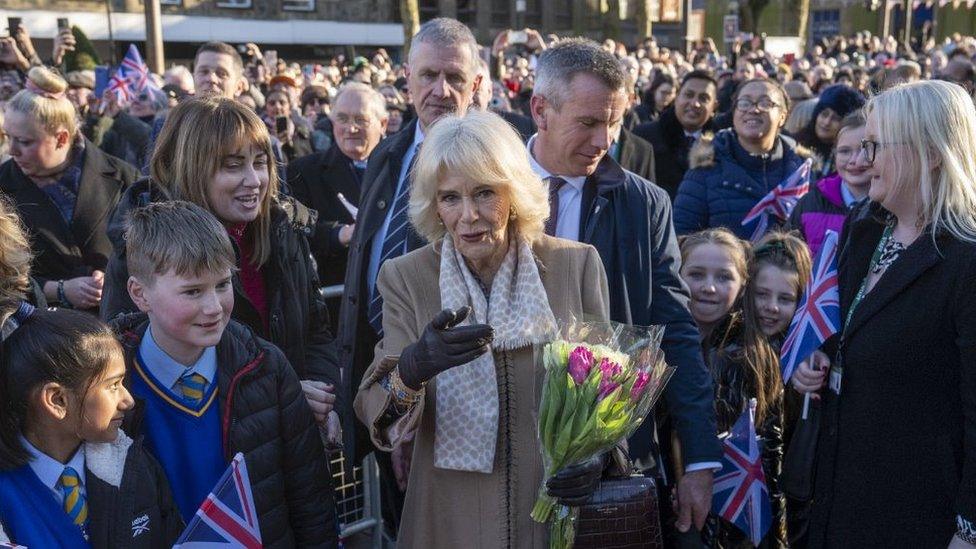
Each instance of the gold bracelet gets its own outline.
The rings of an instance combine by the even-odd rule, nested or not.
[[[400,403],[407,406],[413,405],[423,397],[423,385],[419,391],[406,386],[399,374],[398,368],[395,368],[389,372],[390,384],[390,391],[394,398]]]

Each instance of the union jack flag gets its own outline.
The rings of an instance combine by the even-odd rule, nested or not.
[[[766,485],[761,456],[754,425],[755,399],[751,399],[748,407],[741,415],[723,442],[722,469],[716,473],[713,486],[712,512],[734,525],[747,535],[753,545],[758,546],[772,524],[772,515],[768,489]]]
[[[211,493],[203,503],[175,544],[174,548],[190,549],[220,546],[230,546],[248,549],[260,549],[262,545],[258,521],[245,461],[242,453],[238,453]]]
[[[109,80],[108,88],[107,89],[113,93],[121,104],[127,104],[132,98],[132,91],[127,80],[116,71],[116,72]]]
[[[750,239],[754,242],[759,240],[766,232],[769,226],[769,215],[771,214],[783,221],[787,220],[800,198],[809,191],[812,163],[812,159],[807,159],[800,167],[759,201],[747,214],[741,223],[742,227],[758,220],[757,226]]]
[[[824,240],[823,245],[814,263],[812,272],[803,296],[798,305],[781,350],[781,360],[782,376],[784,383],[790,379],[799,363],[808,358],[832,335],[838,332],[841,318],[839,299],[837,260],[839,235],[833,231],[827,231]]]
[[[149,78],[149,70],[147,66],[144,62],[138,49],[134,44],[131,44],[117,71],[128,81],[130,88],[136,92],[142,92],[149,88],[155,87]]]

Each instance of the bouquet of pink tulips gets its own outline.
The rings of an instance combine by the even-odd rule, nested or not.
[[[643,421],[660,395],[674,369],[665,364],[660,348],[663,326],[644,328],[605,322],[574,322],[562,329],[559,339],[542,347],[541,358],[546,374],[539,411],[538,426],[546,480],[564,468],[609,451],[614,445],[630,436]],[[548,495],[544,481],[531,515],[538,523],[550,522],[550,548],[572,548],[578,509],[560,505]]]

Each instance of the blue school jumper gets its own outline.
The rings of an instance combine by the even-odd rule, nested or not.
[[[185,522],[189,522],[207,496],[214,488],[227,466],[223,453],[219,406],[216,378],[208,387],[199,406],[195,409],[186,404],[185,400],[155,378],[145,364],[140,351],[136,351],[130,390],[132,394],[145,402],[144,429],[145,445],[153,456],[159,461],[168,479],[174,499]]]
[[[29,465],[25,464],[18,469],[0,472],[0,524],[13,542],[30,548],[59,549],[87,549],[91,546],[85,539],[81,529],[73,523],[59,501],[52,496],[51,489],[43,484]]]

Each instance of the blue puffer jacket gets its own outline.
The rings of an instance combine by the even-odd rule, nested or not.
[[[743,219],[756,203],[796,170],[804,160],[797,151],[797,144],[789,137],[781,136],[771,154],[760,156],[751,155],[739,143],[733,128],[716,133],[713,139],[704,136],[690,153],[690,168],[680,185],[674,204],[674,226],[679,235],[719,226],[726,227],[741,238],[748,239],[752,234],[758,221],[745,226],[740,225]],[[778,220],[772,218],[771,227],[777,226]]]

